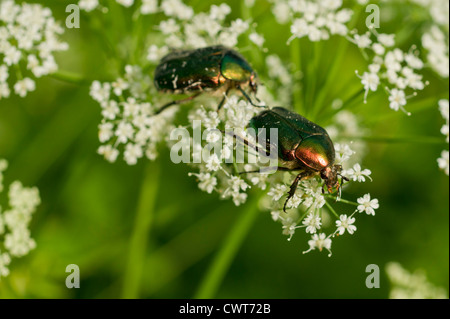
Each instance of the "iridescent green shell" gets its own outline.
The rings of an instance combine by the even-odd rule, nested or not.
[[[257,130],[264,127],[267,131],[267,136],[270,137],[268,129],[273,128],[278,129],[278,140],[275,141],[267,140],[268,146],[278,147],[278,157],[290,168],[301,168],[306,166],[316,171],[320,171],[325,168],[333,164],[335,160],[335,150],[332,142],[326,130],[296,113],[292,112],[280,107],[276,107],[272,109],[264,111],[251,119],[249,126]]]
[[[217,89],[227,82],[248,82],[255,73],[246,60],[240,54],[233,50],[222,46],[212,46],[204,48],[192,50],[181,50],[172,52],[163,58],[155,71],[154,80],[156,88],[161,91],[195,91],[207,89]]]
[[[248,63],[241,55],[236,52],[232,50],[228,50],[224,56],[221,62],[221,70],[222,76],[228,80],[239,82],[245,82],[250,80],[251,76],[255,73]]]

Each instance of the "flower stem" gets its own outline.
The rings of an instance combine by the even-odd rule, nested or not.
[[[222,247],[218,252],[200,285],[194,297],[198,299],[206,299],[213,298],[216,294],[234,258],[255,220],[259,212],[257,204],[260,196],[256,196],[252,201],[248,203],[247,208],[239,218],[231,230]]]
[[[351,205],[358,206],[359,204],[355,202],[349,201],[341,198],[338,202]],[[331,198],[333,198],[332,195],[326,195],[326,197]]]
[[[82,75],[62,70],[58,70],[58,71],[49,75],[51,77],[57,80],[58,80],[72,84],[79,85],[90,85],[92,81],[89,80],[83,77]]]
[[[318,93],[317,97],[314,104],[313,109],[315,113],[312,115],[316,116],[325,109],[327,105],[325,101],[332,87],[338,79],[339,73],[342,69],[342,62],[345,57],[346,52],[348,47],[350,43],[345,37],[342,37],[339,44],[337,49],[333,55],[333,59],[334,61],[328,72],[325,82],[322,87]],[[356,24],[358,20],[362,10],[359,5],[355,4],[353,10],[354,14],[352,19],[349,24],[350,31]]]
[[[320,60],[321,58],[322,45],[318,42],[313,42],[311,50],[312,54],[311,53],[310,59],[311,63],[308,64],[307,69],[307,75],[308,79],[306,87],[305,99],[304,108],[305,114],[314,121],[315,119],[315,113],[313,108],[315,93],[316,95],[316,90],[318,78],[318,74],[321,62]]]
[[[294,86],[294,90],[292,98],[293,100],[293,106],[294,110],[298,112],[299,114],[303,114],[303,105],[302,92],[302,88],[295,83],[299,83],[300,75],[302,74],[301,51],[300,43],[300,39],[294,39],[290,44],[290,49],[291,61],[293,68],[293,72],[294,76],[293,80],[295,84]]]
[[[334,215],[338,218],[340,218],[336,211],[334,209],[328,202],[328,201],[325,200],[325,203],[327,207],[331,212]]]
[[[397,143],[432,144],[446,144],[445,139],[440,137],[428,136],[399,136],[395,137],[375,136],[341,136],[342,138],[354,140],[362,140],[373,143],[390,143],[392,144]]]
[[[130,240],[129,251],[125,272],[122,294],[122,298],[134,299],[139,297],[141,280],[146,253],[146,244],[148,240],[148,235],[152,225],[154,214],[155,201],[158,189],[158,175],[159,171],[156,162],[148,164],[145,170],[138,201],[137,210],[134,227]]]

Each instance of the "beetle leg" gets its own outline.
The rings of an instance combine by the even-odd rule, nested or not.
[[[310,174],[306,172],[302,172],[300,173],[299,173],[290,187],[290,189],[288,193],[288,196],[285,202],[283,208],[283,210],[286,214],[286,206],[289,200],[294,196],[297,189],[300,181],[305,178]]]
[[[223,98],[219,104],[217,110],[218,113],[224,104],[228,96],[229,90],[230,92],[231,87],[228,87],[225,93],[224,92],[224,96]]]
[[[336,199],[341,198],[342,194],[342,188],[344,184],[344,181],[348,181],[350,180],[346,177],[342,175],[338,175],[341,177],[341,181],[340,185],[338,182],[338,187],[339,195]]]
[[[292,171],[294,170],[284,167],[261,167],[261,169],[260,170],[248,171],[239,172],[240,175],[244,174],[259,173],[266,173],[265,171],[269,172],[273,170],[286,171]]]
[[[253,103],[253,102],[246,92],[238,85],[236,87],[243,95],[248,101],[252,106],[257,107],[268,107],[265,105],[257,105]]]
[[[164,105],[154,113],[154,115],[158,115],[159,114],[163,111],[169,107],[173,105],[177,105],[191,101],[200,95],[203,92],[198,92],[193,95],[187,98],[173,101]]]

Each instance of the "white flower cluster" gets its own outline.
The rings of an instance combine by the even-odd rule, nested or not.
[[[78,1],[78,6],[83,10],[87,12],[90,12],[98,8],[105,8],[101,5],[99,0],[82,0]],[[143,13],[153,8],[154,8],[155,13],[158,5],[158,1],[156,0],[142,0],[142,6],[141,10]],[[122,5],[127,8],[131,7],[134,3],[134,0],[116,0],[117,3]]]
[[[427,64],[439,75],[444,78],[449,78],[449,0],[409,0],[421,7],[419,10],[427,12],[428,11],[431,22],[431,26],[429,28],[422,36],[422,46],[428,51],[427,56]]]
[[[441,133],[445,136],[446,136],[446,142],[449,143],[449,100],[444,100],[444,99],[439,101],[439,109],[443,118],[444,118],[445,122],[441,129]],[[443,170],[447,176],[448,174],[449,176],[449,151],[447,150],[443,150],[440,158],[437,159],[439,168]]]
[[[100,0],[79,0],[78,5],[81,9],[87,12],[90,12],[94,10],[99,8],[104,10],[104,12],[108,12],[107,11],[106,7],[102,5]],[[158,0],[141,0],[140,13],[144,15],[154,13],[158,11]],[[135,2],[135,0],[116,0],[117,3],[127,8],[132,6]]]
[[[401,110],[408,114],[404,108],[409,97],[405,94],[408,89],[414,92],[411,96],[416,96],[416,91],[423,90],[426,84],[423,80],[423,76],[416,72],[423,68],[424,64],[418,56],[418,52],[413,46],[409,52],[405,52],[395,47],[395,34],[380,34],[370,27],[371,30],[361,35],[354,31],[352,36],[347,36],[348,40],[357,45],[371,63],[366,71],[360,76],[357,70],[356,73],[360,78],[365,91],[364,101],[366,104],[369,91],[376,92],[379,88],[379,86],[384,84],[384,87],[389,94],[389,103],[391,109],[395,111]]]
[[[13,0],[5,0],[0,3],[0,99],[9,97],[11,93],[11,88],[9,83],[14,83],[12,86],[15,93],[24,98],[28,92],[35,90],[35,83],[31,76],[38,78],[56,72],[58,67],[54,57],[54,52],[68,50],[68,44],[58,41],[58,36],[62,34],[64,30],[55,20],[50,9],[37,4],[30,4],[24,3],[20,5],[16,4]],[[22,69],[21,65],[26,65],[26,69]]]
[[[449,26],[449,2],[446,0],[410,0],[413,2],[429,10],[430,15],[435,23],[442,26]]]
[[[200,121],[204,130],[203,134],[204,138],[200,144],[192,139],[186,147],[192,147],[193,150],[199,150],[202,154],[203,161],[196,161],[192,152],[192,162],[197,163],[191,165],[197,167],[198,173],[190,173],[191,176],[195,176],[199,182],[199,188],[204,191],[211,193],[214,191],[218,192],[223,199],[231,198],[237,207],[242,204],[248,199],[246,192],[254,185],[264,188],[260,180],[254,180],[250,183],[244,180],[244,176],[240,176],[240,172],[246,171],[247,165],[233,163],[236,155],[234,151],[236,145],[233,137],[222,133],[225,130],[235,130],[243,140],[250,138],[245,129],[251,118],[260,110],[244,100],[240,100],[235,96],[230,96],[227,99],[220,112],[215,111],[218,105],[216,101],[211,103],[211,110],[207,110],[202,106],[194,108],[190,111],[189,118],[189,122]],[[221,146],[220,151],[212,152],[207,152],[208,148],[216,143]],[[259,176],[261,179],[265,176]]]
[[[9,272],[8,266],[13,257],[19,258],[28,254],[30,250],[34,249],[36,245],[35,241],[30,236],[30,230],[28,229],[32,216],[40,202],[39,192],[37,188],[29,188],[23,187],[19,181],[15,181],[9,187],[8,195],[9,201],[9,209],[3,211],[0,205],[0,278],[8,276]],[[3,173],[7,168],[8,164],[6,160],[0,159],[0,196],[3,189]]]
[[[147,59],[152,62],[157,63],[170,50],[167,48],[181,48],[185,49],[206,47],[207,46],[220,44],[231,48],[236,46],[238,42],[238,38],[249,29],[249,24],[241,19],[232,20],[230,25],[226,27],[224,25],[225,20],[231,11],[231,8],[223,2],[220,6],[212,5],[208,13],[202,12],[195,15],[192,8],[186,5],[180,0],[165,0],[161,5],[162,10],[168,18],[159,24],[159,29],[164,36],[165,42],[163,46],[159,47],[154,44],[149,47]],[[264,42],[264,38],[253,32],[250,38],[257,45],[262,46]]]
[[[416,271],[412,273],[407,270],[398,262],[391,262],[386,265],[386,272],[391,283],[391,289],[389,295],[389,299],[448,299],[448,294],[444,288],[436,286],[428,281],[427,277],[423,271]]]
[[[294,80],[289,69],[285,65],[278,55],[270,54],[265,59],[267,75],[264,85],[259,87],[257,97],[265,101],[270,105],[290,105],[293,90]]]
[[[427,61],[430,65],[433,70],[438,73],[441,77],[445,78],[449,78],[449,39],[448,30],[445,34],[438,26],[433,26],[429,31],[422,36],[422,44],[424,48],[428,50]]]
[[[273,12],[278,22],[282,24],[292,21],[291,28],[292,36],[289,38],[288,43],[296,38],[308,37],[311,42],[326,40],[332,35],[336,35],[345,36],[348,32],[347,24],[352,17],[353,11],[349,9],[342,8],[343,0],[324,0],[320,1],[302,0],[274,0]]]
[[[144,156],[151,160],[157,158],[157,144],[165,138],[173,128],[170,124],[174,118],[177,108],[173,107],[154,117],[154,110],[160,106],[159,101],[155,100],[155,90],[150,77],[144,76],[140,67],[134,66],[126,66],[124,77],[118,79],[112,83],[102,83],[98,81],[92,82],[90,93],[93,99],[101,105],[103,118],[99,128],[99,141],[105,144],[99,147],[98,153],[102,155],[110,162],[115,162],[120,153],[119,148],[123,148],[124,158],[127,164],[132,165],[136,164],[138,160]]]
[[[290,210],[286,213],[279,208],[272,211],[272,218],[276,221],[282,222],[283,234],[289,236],[289,241],[295,233],[296,229],[305,228],[305,232],[311,234],[312,238],[308,241],[309,249],[304,252],[304,254],[316,249],[322,251],[325,247],[331,257],[331,250],[332,238],[338,235],[343,235],[346,231],[352,235],[356,230],[355,222],[356,218],[354,217],[357,212],[375,216],[375,210],[379,208],[379,204],[377,199],[372,199],[369,193],[357,199],[357,203],[352,203],[341,199],[341,202],[351,204],[357,206],[356,210],[349,216],[346,214],[337,214],[327,200],[328,197],[332,197],[337,195],[327,195],[322,192],[322,181],[318,177],[302,181],[296,191],[294,195],[288,202],[286,206]],[[289,179],[279,182],[273,182],[267,194],[268,199],[267,203],[271,203],[282,207],[285,196],[292,181],[292,174],[288,174]],[[343,175],[355,182],[366,182],[366,178],[370,180],[371,171],[367,169],[362,170],[360,164],[355,164],[352,168],[343,171]],[[337,163],[345,165],[354,153],[348,145],[336,144],[335,146],[337,158]],[[328,216],[328,212],[324,210],[325,204],[328,209],[336,218],[336,229],[327,236],[322,230],[323,218]],[[305,212],[300,216],[299,211]]]

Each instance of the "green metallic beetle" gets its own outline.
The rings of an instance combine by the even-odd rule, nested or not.
[[[265,110],[250,120],[249,126],[258,132],[258,129],[267,129],[274,128],[278,129],[278,140],[272,142],[268,137],[266,140],[266,149],[272,149],[276,148],[278,151],[279,164],[278,170],[289,171],[301,171],[297,176],[290,188],[283,210],[286,211],[286,205],[289,200],[294,195],[300,181],[319,174],[324,181],[329,193],[335,188],[340,191],[344,180],[348,181],[347,177],[341,176],[342,166],[335,163],[335,151],[334,146],[326,130],[296,113],[287,110],[281,107],[276,107],[269,110]],[[341,183],[339,183],[339,177],[341,177]],[[323,186],[321,191],[325,192]]]
[[[155,114],[158,114],[168,107],[175,104],[180,104],[194,99],[205,91],[212,91],[217,94],[221,95],[226,94],[218,106],[219,111],[225,101],[227,94],[233,89],[239,90],[243,95],[252,105],[256,106],[245,91],[248,87],[255,95],[257,91],[257,74],[251,67],[244,57],[234,50],[221,46],[211,46],[203,48],[191,50],[180,50],[170,53],[161,60],[155,71],[154,78],[154,82],[158,91],[176,94],[183,94],[194,92],[194,94],[187,98],[171,102],[161,107]]]

